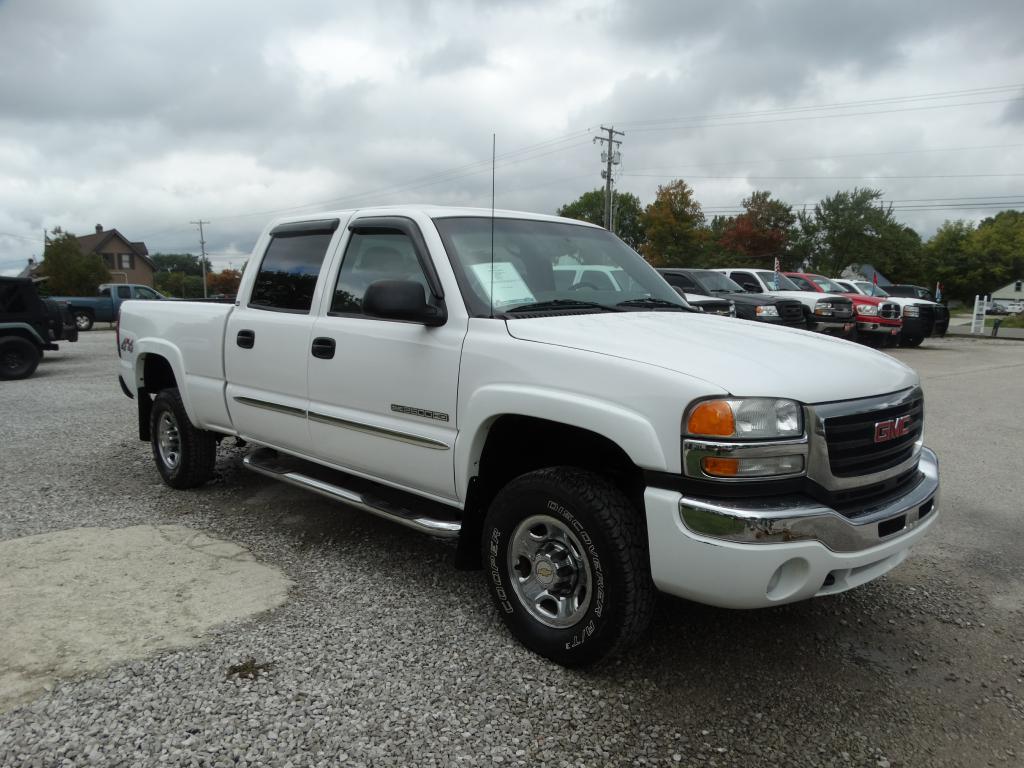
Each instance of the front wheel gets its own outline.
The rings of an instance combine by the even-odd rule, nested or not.
[[[76,311],[74,314],[75,325],[79,331],[88,331],[92,329],[94,322],[93,317],[90,313],[83,311]]]
[[[23,379],[29,377],[36,369],[42,357],[42,352],[37,346],[24,337],[18,336],[8,336],[0,340],[0,379],[9,380]]]
[[[651,618],[653,597],[646,538],[640,514],[619,489],[597,474],[570,467],[555,467],[528,473],[510,482],[495,498],[484,522],[483,553],[491,595],[506,625],[518,640],[535,652],[567,667],[589,666],[615,654],[641,637]]]
[[[216,437],[214,433],[195,428],[189,419],[177,388],[163,389],[153,402],[150,417],[152,450],[157,468],[166,484],[177,489],[186,489],[200,486],[212,477],[216,458]]]
[[[900,340],[900,347],[917,347],[921,345],[924,341],[924,337],[905,337]]]

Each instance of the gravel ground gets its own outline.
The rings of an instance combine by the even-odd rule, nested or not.
[[[530,655],[510,638],[489,603],[482,576],[453,570],[449,546],[245,472],[237,448],[222,447],[216,483],[194,492],[174,492],[160,483],[147,446],[134,439],[134,408],[115,384],[113,333],[96,330],[48,357],[29,381],[3,383],[0,412],[0,540],[84,526],[181,525],[236,543],[296,583],[282,608],[212,630],[201,645],[116,665],[91,676],[62,681],[31,703],[0,716],[0,766],[109,765],[486,765],[931,766],[1024,765],[1024,539],[1021,535],[1024,375],[1024,343],[961,339],[929,340],[922,349],[895,352],[922,373],[928,398],[926,439],[943,461],[943,518],[931,537],[894,574],[858,590],[828,599],[754,612],[730,612],[661,597],[650,636],[627,658],[593,672],[570,672]],[[254,678],[228,672],[251,659]]]

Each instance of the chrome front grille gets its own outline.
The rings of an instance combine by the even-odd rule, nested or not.
[[[923,441],[923,393],[919,386],[914,388],[883,396],[809,406],[805,408],[811,443],[808,461],[808,477],[829,491],[848,491],[887,481],[917,468]],[[885,423],[894,422],[902,417],[910,417],[905,432],[892,437],[893,427]]]
[[[913,455],[915,446],[923,431],[923,398],[919,397],[908,402],[888,409],[826,419],[824,423],[831,473],[839,478],[872,474],[900,465]],[[885,425],[898,424],[898,419],[909,419],[909,424],[906,432],[895,437],[886,437]]]

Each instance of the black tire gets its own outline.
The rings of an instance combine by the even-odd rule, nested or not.
[[[571,467],[554,467],[531,472],[512,481],[496,495],[486,516],[483,533],[483,556],[490,592],[502,618],[513,635],[529,649],[565,667],[591,666],[612,656],[634,643],[647,629],[653,608],[654,588],[651,581],[647,543],[642,517],[620,490],[598,474]],[[516,557],[520,537],[538,545],[533,557]],[[545,589],[529,609],[523,593],[531,586]],[[567,617],[556,619],[558,599],[577,606]],[[551,580],[544,588],[541,578]],[[584,582],[583,595],[577,594]]]
[[[81,310],[74,310],[73,315],[76,326],[79,331],[88,331],[92,329],[94,322],[93,315],[87,311]]]
[[[900,347],[917,347],[921,345],[924,341],[924,337],[908,337],[900,339]]]
[[[153,402],[150,415],[151,444],[155,463],[160,474],[166,484],[177,489],[188,489],[202,485],[213,476],[216,456],[216,434],[194,427],[188,418],[178,388],[169,388],[161,391]]]
[[[27,378],[34,373],[42,357],[42,353],[38,346],[22,336],[7,336],[0,339],[0,379],[7,380],[14,380]]]

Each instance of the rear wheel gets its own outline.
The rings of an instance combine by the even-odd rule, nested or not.
[[[921,345],[924,341],[924,337],[905,337],[900,340],[900,346],[905,347],[917,347]]]
[[[42,356],[41,350],[26,338],[18,336],[9,336],[0,339],[0,378],[7,380],[13,380],[27,378],[36,370]]]
[[[75,325],[79,331],[89,331],[93,327],[94,321],[93,317],[89,312],[81,310],[76,310],[74,314]]]
[[[505,623],[516,638],[532,651],[571,668],[594,664],[629,646],[643,633],[649,623],[653,602],[646,538],[640,515],[621,491],[599,475],[569,466],[534,471],[515,479],[499,492],[490,507],[484,526],[483,551],[491,594]]]
[[[188,417],[177,388],[169,388],[161,391],[154,401],[150,412],[151,442],[155,463],[165,483],[173,488],[186,489],[202,485],[212,477],[216,458],[216,437],[214,433],[199,429],[193,426]]]

